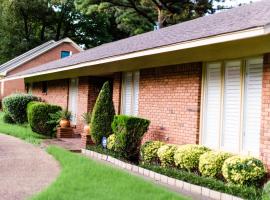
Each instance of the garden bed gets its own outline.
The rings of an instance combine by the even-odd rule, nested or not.
[[[226,199],[234,199],[231,195],[239,197],[244,199],[248,199],[252,200],[261,199],[262,189],[254,187],[242,186],[235,185],[231,184],[227,184],[219,180],[212,178],[204,177],[185,171],[174,168],[164,168],[160,166],[137,164],[128,162],[127,160],[121,158],[121,156],[115,152],[103,148],[99,146],[88,146],[86,151],[82,151],[86,154],[99,159],[105,160],[126,169],[145,175],[147,175],[157,181],[155,174],[159,174],[156,176],[163,177],[167,182],[177,182],[177,180],[182,181],[181,185],[188,191],[198,193],[198,190],[202,196],[217,199]],[[149,171],[144,172],[144,169]],[[171,179],[175,179],[174,181]],[[165,177],[166,175],[167,179]]]

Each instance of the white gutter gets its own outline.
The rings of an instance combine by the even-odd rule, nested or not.
[[[270,29],[266,29],[263,27],[259,27],[235,32],[213,36],[205,38],[183,42],[177,44],[169,45],[141,51],[126,54],[117,56],[110,57],[102,59],[78,64],[60,68],[29,74],[13,77],[7,78],[4,80],[12,80],[16,79],[32,77],[37,76],[54,73],[75,69],[92,66],[102,64],[118,61],[134,58],[145,56],[153,55],[163,53],[192,48],[209,45],[239,40],[266,35],[270,33]]]

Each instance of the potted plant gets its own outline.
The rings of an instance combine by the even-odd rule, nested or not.
[[[61,128],[65,128],[70,127],[70,121],[72,116],[71,112],[66,109],[65,110],[59,111],[59,123],[61,127]]]
[[[84,133],[88,134],[86,135],[90,134],[90,125],[92,114],[89,112],[85,113],[83,113],[82,118],[83,121],[85,125],[84,126]]]

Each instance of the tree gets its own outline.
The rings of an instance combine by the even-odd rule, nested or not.
[[[89,14],[97,8],[102,12],[110,13],[114,13],[115,18],[119,29],[129,33],[131,35],[133,35],[151,30],[156,26],[160,28],[174,24],[184,21],[200,17],[208,13],[214,13],[216,10],[213,4],[215,2],[220,2],[225,0],[159,0],[75,0],[76,4],[76,7],[84,13]]]
[[[91,134],[92,138],[96,144],[100,144],[102,139],[102,137],[107,137],[112,134],[112,130],[111,126],[115,113],[114,107],[112,99],[112,95],[110,87],[108,80],[107,82],[105,82],[99,94],[94,107],[93,109],[91,123],[90,127],[91,129]]]

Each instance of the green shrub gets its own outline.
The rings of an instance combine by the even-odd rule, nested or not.
[[[159,148],[157,152],[158,157],[161,163],[162,168],[163,167],[167,167],[174,166],[174,155],[177,148],[175,145],[174,145],[166,144],[168,145],[164,145]]]
[[[26,108],[27,110],[27,104],[32,101],[37,101],[38,99],[37,97],[27,94],[14,94],[4,98],[2,102],[3,104],[3,108],[4,112],[10,116],[13,120],[14,122],[22,124],[23,123],[27,122],[27,113]]]
[[[115,143],[116,139],[115,134],[113,134],[109,136],[107,140],[107,149],[114,151],[115,149]]]
[[[265,168],[262,162],[262,161],[259,160],[253,157],[247,156],[232,156],[225,161],[222,168],[222,173],[225,179],[230,183],[232,183],[242,185],[250,185],[255,184],[255,185],[265,176],[266,172]]]
[[[199,159],[201,155],[208,151],[209,151],[209,149],[203,146],[192,144],[186,144],[188,145],[183,145],[178,148],[175,153],[174,157],[175,165],[179,168],[185,169],[189,171],[198,170],[199,164]]]
[[[131,161],[133,161],[138,160],[141,141],[144,134],[147,132],[150,122],[149,120],[135,117],[122,115],[117,115],[119,116],[115,116],[112,125],[113,133],[115,134],[116,138],[115,146],[116,150],[117,151],[122,154],[123,157]]]
[[[61,107],[60,106],[52,105],[41,102],[30,102],[27,107],[28,120],[31,128],[33,131],[44,135],[48,135],[51,136],[55,127],[58,124],[48,123],[48,122],[50,119],[50,114],[56,113],[60,111],[61,109]]]
[[[232,156],[230,153],[215,151],[210,151],[201,155],[199,161],[199,169],[200,173],[204,176],[211,177],[215,177],[217,178],[221,176],[222,174],[222,166],[226,159]]]
[[[113,120],[115,113],[114,107],[112,99],[112,95],[110,87],[109,82],[105,82],[99,94],[94,107],[93,109],[91,121],[91,134],[92,138],[96,144],[100,144],[101,142],[102,137],[108,137],[112,132],[111,124]]]
[[[156,164],[160,161],[159,160],[157,153],[158,149],[163,145],[164,145],[164,143],[159,141],[148,141],[144,143],[141,148],[141,159],[143,162],[144,163],[150,164],[152,163]]]
[[[270,200],[270,180],[264,187],[262,196],[262,200]]]
[[[14,121],[9,115],[5,113],[3,116],[3,122],[9,124],[14,124],[15,122]]]

